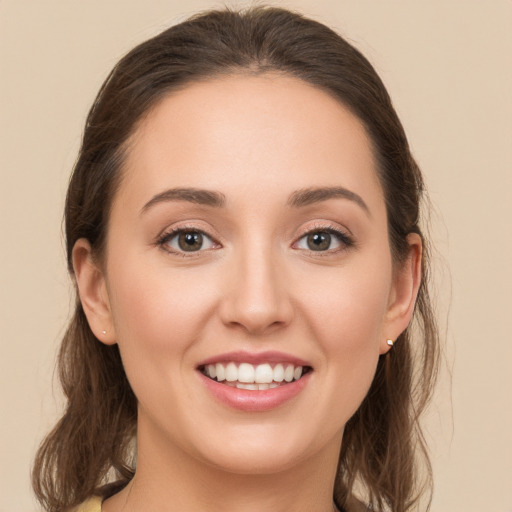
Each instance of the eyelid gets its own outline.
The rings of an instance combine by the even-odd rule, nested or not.
[[[292,244],[292,248],[307,251],[321,257],[343,251],[351,247],[356,245],[352,233],[346,228],[341,228],[329,221],[314,221],[316,222],[301,229],[301,233]],[[197,224],[192,224],[188,223],[170,227],[162,231],[156,238],[155,245],[172,254],[184,257],[193,257],[203,252],[221,248],[223,247],[216,237],[212,235],[206,230],[197,226]],[[182,232],[194,232],[199,233],[210,240],[214,247],[204,249],[202,248],[196,251],[185,251],[170,247],[167,242]],[[300,240],[309,235],[318,232],[322,232],[334,235],[338,240],[340,247],[323,251],[315,251],[308,249],[295,247]]]
[[[204,252],[222,247],[222,245],[218,242],[214,236],[210,234],[207,230],[200,228],[196,225],[191,224],[187,224],[170,227],[160,233],[157,237],[155,244],[165,251],[178,256],[187,257],[192,257]],[[204,249],[203,248],[196,251],[189,251],[189,252],[174,248],[169,245],[169,241],[178,235],[184,232],[190,232],[199,233],[210,240],[215,247],[212,247]]]
[[[328,233],[336,236],[340,244],[340,247],[323,251],[315,251],[307,249],[298,249],[307,251],[311,253],[315,253],[315,256],[319,256],[330,255],[347,249],[355,245],[355,241],[351,232],[347,228],[343,229],[327,221],[324,223],[317,221],[312,225],[310,225],[303,229],[300,235],[293,244],[292,248],[301,240],[305,237],[311,234],[321,232]]]

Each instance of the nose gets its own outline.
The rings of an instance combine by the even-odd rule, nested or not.
[[[224,324],[230,327],[240,328],[250,334],[259,335],[272,332],[289,324],[293,318],[294,310],[285,270],[271,250],[259,248],[254,251],[254,247],[234,255],[234,259],[231,263],[227,278],[224,282],[222,301],[220,307],[220,315]]]

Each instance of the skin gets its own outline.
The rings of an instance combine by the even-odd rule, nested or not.
[[[332,497],[337,460],[345,424],[361,403],[371,383],[379,356],[389,350],[386,339],[396,339],[409,323],[420,280],[421,241],[414,235],[409,236],[409,257],[399,269],[393,264],[388,239],[386,209],[368,136],[359,120],[328,94],[297,79],[277,74],[254,76],[236,75],[194,84],[163,99],[141,123],[130,140],[122,184],[113,202],[105,257],[98,264],[86,239],[75,244],[73,259],[80,296],[93,332],[105,344],[119,343],[126,372],[139,403],[137,472],[130,486],[104,503],[103,512],[220,510],[227,511],[333,511]],[[304,389],[290,401],[268,412],[243,412],[220,403],[207,392],[196,369],[201,360],[237,349],[254,353],[275,349],[304,359],[314,368]],[[158,201],[144,209],[144,204],[168,189],[184,187],[217,191],[225,195],[224,207],[205,206],[186,201]],[[361,197],[367,208],[349,197],[335,197],[297,208],[289,205],[290,194],[309,187],[342,187]],[[210,237],[201,250],[181,255],[176,240],[159,245],[160,234],[177,227],[204,231]],[[305,233],[337,228],[351,238],[352,246],[335,239],[326,251],[311,251]]]

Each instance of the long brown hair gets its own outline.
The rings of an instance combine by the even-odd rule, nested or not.
[[[335,499],[344,508],[355,492],[374,510],[407,512],[417,504],[424,490],[431,488],[431,470],[418,418],[430,398],[438,364],[438,335],[428,291],[428,243],[420,229],[420,202],[425,191],[421,174],[411,154],[407,138],[382,81],[362,54],[328,27],[285,9],[258,6],[244,11],[222,10],[203,13],[168,29],[133,49],[117,64],[104,83],[88,115],[81,150],[70,181],[65,208],[65,227],[69,272],[73,275],[71,252],[79,237],[88,239],[97,258],[102,256],[112,200],[120,181],[126,142],[143,116],[167,93],[197,80],[235,73],[259,74],[272,70],[297,77],[333,95],[363,122],[372,141],[387,207],[390,248],[397,265],[407,256],[407,234],[415,232],[423,238],[423,275],[412,325],[400,336],[394,348],[380,359],[372,386],[357,412],[346,425],[336,478]],[[125,485],[134,475],[132,442],[136,436],[137,402],[126,378],[117,346],[107,346],[97,340],[90,329],[80,302],[77,298],[75,312],[63,340],[58,361],[60,378],[67,400],[66,412],[38,450],[33,470],[33,486],[38,499],[48,512],[61,512],[98,492],[109,493]],[[102,486],[114,480],[118,483],[107,491]]]

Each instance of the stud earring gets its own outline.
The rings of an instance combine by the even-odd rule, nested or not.
[[[102,330],[102,334],[105,335],[106,335],[107,331],[106,330]]]
[[[395,342],[391,339],[389,339],[386,341],[388,346],[393,347],[394,343]]]

